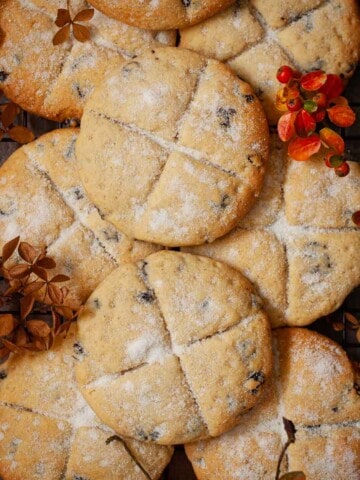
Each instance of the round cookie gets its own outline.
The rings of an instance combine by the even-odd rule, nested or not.
[[[68,128],[54,131],[19,149],[8,159],[0,169],[0,248],[8,241],[20,235],[22,241],[26,241],[36,246],[48,246],[47,253],[57,261],[57,267],[54,272],[69,275],[72,281],[65,283],[70,290],[67,299],[70,303],[84,302],[100,281],[121,263],[138,260],[157,250],[156,246],[128,239],[124,234],[103,219],[100,211],[88,199],[81,184],[77,171],[74,150],[79,130]]]
[[[122,64],[148,48],[164,45],[175,45],[175,32],[152,32],[138,29],[111,19],[96,11],[91,21],[80,24],[89,29],[91,36],[90,40],[83,43],[78,41],[71,35],[69,40],[57,46],[53,46],[53,37],[61,27],[55,25],[58,9],[67,9],[67,0],[3,0],[0,5],[0,30],[6,36],[0,48],[0,87],[7,97],[29,112],[57,121],[62,121],[68,118],[81,118],[84,105],[94,88],[103,78],[109,64]],[[73,19],[76,14],[91,6],[84,0],[70,0],[70,13]]]
[[[292,471],[303,471],[308,480],[358,480],[360,468],[360,398],[354,386],[354,374],[351,365],[342,348],[332,341],[314,332],[303,329],[291,328],[274,331],[274,350],[276,359],[272,387],[267,389],[263,398],[252,411],[246,414],[239,426],[218,438],[187,445],[186,452],[193,466],[198,480],[211,480],[218,478],[225,480],[252,479],[271,480],[275,478],[277,463],[282,448],[286,441],[286,434],[283,427],[282,416],[294,422],[297,431],[295,443],[291,445],[282,464],[282,474]]]
[[[360,209],[360,165],[352,161],[350,174],[344,178],[337,177],[332,170],[325,167],[321,157],[301,163],[288,159],[285,147],[274,134],[272,138],[269,166],[263,190],[258,201],[250,212],[230,234],[208,245],[185,249],[190,252],[211,257],[237,268],[255,285],[263,299],[273,327],[281,325],[295,326],[308,324],[320,317],[330,313],[339,307],[350,292],[360,284],[360,230],[352,221],[352,214]]]
[[[162,251],[149,256],[143,262],[123,265],[104,280],[89,299],[78,322],[78,342],[84,354],[76,369],[77,378],[83,395],[102,421],[121,434],[135,439],[165,444],[176,444],[219,435],[241,421],[241,416],[258,402],[269,374],[272,362],[269,325],[261,306],[261,302],[250,283],[239,273],[225,265],[206,258],[172,251]]]
[[[74,373],[79,348],[75,341],[73,327],[65,339],[58,338],[51,351],[33,354],[14,355],[6,364],[1,366],[0,377],[0,473],[2,480],[62,480],[154,480],[158,479],[172,456],[172,448],[142,443],[133,440],[121,438],[100,422],[78,391]]]
[[[234,3],[235,0],[134,0],[130,1],[124,0],[89,0],[91,4],[110,17],[112,17],[131,25],[142,28],[158,30],[161,29],[172,29],[183,28],[187,26],[195,24],[219,12]]]
[[[327,72],[342,75],[347,78],[352,74],[359,59],[360,49],[360,20],[359,9],[356,0],[276,0],[269,5],[268,0],[250,0],[238,2],[225,11],[197,25],[181,31],[181,46],[228,63],[241,78],[253,85],[256,93],[262,101],[270,123],[275,125],[281,113],[275,107],[276,94],[281,86],[276,78],[277,69],[282,65],[286,64],[294,67],[301,71],[321,69]]]
[[[268,127],[262,108],[249,86],[237,78],[230,69],[221,63],[182,49],[163,48],[153,50],[115,70],[94,92],[86,106],[76,150],[82,182],[89,195],[108,220],[131,237],[170,246],[194,245],[213,240],[229,231],[249,209],[260,190],[268,154]]]

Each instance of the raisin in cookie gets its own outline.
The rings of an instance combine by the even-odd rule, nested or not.
[[[141,443],[134,440],[121,438],[100,422],[78,391],[73,368],[82,354],[80,345],[75,343],[74,330],[72,328],[65,339],[58,338],[52,350],[48,352],[14,355],[6,364],[1,366],[0,377],[0,473],[2,480],[60,480],[88,479],[95,480],[157,480],[172,456],[172,448]]]
[[[92,21],[81,24],[90,30],[91,39],[83,43],[78,41],[72,35],[69,40],[57,46],[53,46],[53,37],[59,29],[55,24],[58,8],[67,9],[67,0],[3,0],[0,5],[0,30],[6,35],[0,49],[0,87],[9,98],[30,112],[54,120],[61,121],[67,118],[80,118],[86,101],[94,88],[104,77],[108,65],[112,63],[121,64],[150,47],[175,44],[175,32],[152,32],[138,29],[108,18],[96,10]],[[82,0],[70,0],[70,13],[73,19],[82,9],[89,8],[89,4]]]
[[[332,341],[314,332],[305,329],[289,328],[274,331],[274,352],[276,358],[272,385],[266,390],[263,398],[252,411],[246,414],[239,426],[218,438],[187,445],[186,452],[191,461],[199,480],[211,480],[215,479],[230,480],[244,479],[259,480],[273,480],[281,450],[286,441],[286,434],[283,427],[282,416],[294,422],[297,431],[295,443],[291,445],[282,464],[282,473],[293,471],[303,471],[308,480],[358,480],[360,469],[360,397],[354,386],[354,374],[351,364],[342,348]]]
[[[197,25],[181,31],[181,46],[220,60],[230,65],[239,76],[253,85],[258,96],[263,102],[270,123],[276,123],[280,114],[276,109],[275,104],[276,93],[281,87],[275,76],[280,65],[288,64],[302,71],[321,69],[329,73],[341,74],[346,78],[352,74],[359,59],[360,45],[360,23],[359,10],[356,0],[276,0],[269,5],[268,0],[238,1],[227,10]]]
[[[249,86],[237,78],[230,69],[221,63],[182,49],[163,48],[153,50],[115,70],[95,91],[86,106],[76,150],[83,184],[89,195],[108,220],[131,237],[170,246],[193,245],[212,240],[228,232],[249,209],[260,190],[268,154],[268,127],[260,104]]]
[[[68,300],[83,302],[102,279],[123,261],[135,261],[157,250],[157,246],[130,240],[121,232],[102,218],[102,214],[89,200],[84,191],[77,173],[75,156],[74,152],[78,129],[62,129],[46,134],[35,141],[17,150],[4,164],[0,169],[0,246],[20,234],[22,241],[27,241],[36,246],[48,246],[48,252],[57,262],[56,273],[60,272],[70,276],[72,281],[67,284],[70,290]]]
[[[352,214],[360,209],[360,165],[352,161],[350,174],[344,178],[337,177],[332,170],[325,167],[321,157],[305,162],[296,162],[286,157],[286,149],[274,134],[272,142],[268,173],[263,190],[258,201],[250,212],[230,234],[208,245],[186,249],[190,252],[209,256],[239,269],[255,285],[262,296],[273,326],[286,325],[307,325],[321,316],[326,315],[338,308],[351,290],[360,284],[360,230],[352,221]]]
[[[91,4],[107,15],[134,26],[154,30],[183,28],[187,26],[195,24],[205,19],[210,17],[234,3],[235,0],[133,0],[129,2],[128,0],[89,0]]]
[[[241,415],[256,404],[262,392],[271,368],[270,332],[267,318],[262,309],[260,300],[250,283],[238,272],[225,265],[206,258],[172,251],[162,251],[149,256],[140,263],[123,265],[102,282],[89,299],[78,323],[78,340],[85,354],[75,370],[83,395],[101,419],[119,433],[136,439],[164,444],[176,444],[219,435],[241,421]]]

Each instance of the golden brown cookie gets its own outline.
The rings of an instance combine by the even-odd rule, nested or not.
[[[87,198],[77,173],[75,156],[74,152],[78,129],[64,129],[54,131],[19,149],[8,159],[0,169],[0,246],[19,235],[22,241],[27,241],[36,246],[47,246],[49,255],[57,261],[56,273],[61,273],[71,276],[71,281],[67,285],[70,290],[68,300],[83,302],[102,279],[122,262],[139,260],[159,248],[149,244],[130,240],[121,232],[102,218],[102,214]]]
[[[65,339],[58,338],[52,350],[48,352],[15,355],[4,365],[0,366],[0,475],[3,480],[86,480],[157,480],[172,456],[172,449],[121,438],[107,427],[102,425],[78,391],[74,373],[74,368],[81,350],[76,342],[73,327]]]
[[[281,450],[286,441],[286,434],[282,424],[282,416],[294,422],[297,431],[295,444],[290,446],[282,466],[282,473],[293,471],[303,471],[308,480],[358,480],[360,469],[360,397],[354,386],[354,374],[351,364],[342,348],[332,341],[314,332],[305,329],[289,328],[275,330],[273,347],[276,359],[272,386],[267,389],[263,398],[252,410],[244,416],[239,426],[218,438],[187,445],[186,452],[193,466],[198,480],[211,480],[215,479],[230,480],[246,479],[257,480],[273,480]]]
[[[258,201],[250,212],[230,234],[207,245],[186,249],[190,252],[211,257],[239,269],[256,287],[261,295],[273,326],[286,325],[307,325],[321,316],[329,314],[341,305],[347,295],[360,284],[360,230],[352,221],[352,214],[360,209],[360,165],[351,161],[351,173],[345,178],[338,178],[332,170],[325,167],[320,157],[304,162],[296,162],[286,157],[286,149],[274,134],[272,138],[269,167],[263,190]]]
[[[77,366],[76,373],[83,395],[104,422],[123,435],[137,439],[164,444],[176,444],[219,435],[241,421],[242,414],[256,404],[267,381],[271,366],[270,329],[259,298],[250,283],[235,270],[221,263],[202,257],[170,251],[161,251],[136,264],[123,265],[104,280],[89,299],[78,323],[78,340],[83,352],[82,360]]]
[[[97,10],[90,22],[78,22],[89,29],[91,36],[90,40],[83,43],[75,39],[71,34],[70,39],[59,45],[53,46],[53,37],[60,28],[55,23],[58,9],[67,9],[67,0],[3,0],[0,4],[0,28],[6,37],[0,48],[0,87],[8,98],[14,101],[27,111],[53,120],[62,121],[68,118],[81,118],[84,105],[94,88],[104,77],[109,64],[124,64],[126,60],[134,57],[148,48],[175,44],[175,32],[152,32],[138,29],[108,18]],[[70,0],[70,13],[73,19],[77,13],[91,6],[85,0]]]
[[[232,4],[236,0],[133,0],[129,1],[125,0],[90,0],[91,4],[107,15],[134,26],[154,30],[183,28],[187,26],[195,24],[219,12]]]
[[[268,129],[263,111],[250,86],[241,81],[223,64],[182,49],[162,48],[150,52],[114,70],[104,83],[96,89],[86,107],[76,148],[81,177],[86,191],[108,220],[131,237],[170,246],[202,244],[227,233],[249,209],[260,192],[268,151]]]
[[[353,73],[360,56],[360,21],[359,8],[356,0],[274,0],[270,5],[268,0],[248,0],[238,2],[223,12],[199,24],[181,31],[181,46],[228,63],[241,78],[253,85],[256,93],[262,101],[270,123],[276,123],[280,115],[275,106],[275,98],[280,85],[276,78],[277,69],[285,63],[302,71],[318,69],[348,77]]]

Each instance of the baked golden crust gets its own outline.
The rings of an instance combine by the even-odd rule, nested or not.
[[[277,463],[282,447],[287,439],[282,423],[282,416],[293,421],[297,430],[295,444],[291,445],[287,452],[287,460],[283,465],[283,474],[287,471],[303,471],[309,480],[357,480],[360,467],[360,398],[354,387],[354,373],[350,362],[342,348],[329,339],[309,330],[296,328],[274,330],[274,343],[275,365],[273,379],[263,398],[252,410],[244,416],[239,426],[218,438],[186,445],[186,452],[193,465],[198,479],[205,480],[220,478],[224,480],[247,479],[272,480],[275,474]]]
[[[89,195],[102,211],[106,218],[132,237],[168,246],[194,245],[213,240],[229,231],[249,209],[260,191],[268,155],[268,128],[264,113],[250,86],[241,81],[224,65],[183,49],[164,48],[153,50],[113,71],[102,85],[97,88],[86,106],[76,150],[83,184]]]
[[[78,323],[78,338],[84,354],[76,369],[77,377],[84,396],[103,421],[122,434],[133,438],[165,444],[181,443],[220,434],[239,422],[241,415],[255,404],[266,385],[272,362],[268,321],[262,310],[260,301],[249,282],[237,272],[229,267],[206,258],[172,251],[162,251],[148,257],[137,265],[131,264],[124,265],[107,277],[91,296]]]

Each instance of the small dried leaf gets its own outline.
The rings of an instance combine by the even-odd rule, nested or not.
[[[66,336],[71,326],[72,322],[73,321],[67,321],[60,325],[60,326],[57,332],[57,335],[60,335],[61,333],[65,333],[65,337]]]
[[[306,480],[306,477],[304,473],[300,471],[296,471],[298,472],[291,472],[287,473],[280,477],[280,480]]]
[[[29,332],[38,337],[43,338],[47,337],[51,332],[51,330],[49,326],[45,321],[36,319],[33,319],[26,322],[26,327]]]
[[[1,27],[0,28],[0,47],[1,47],[5,39],[5,32],[3,31]],[[1,94],[0,97],[1,99]]]
[[[353,213],[352,218],[353,223],[357,226],[360,227],[360,211],[357,211]]]
[[[4,296],[8,296],[14,294],[12,293],[18,292],[21,290],[22,286],[22,284],[20,280],[10,280],[9,283],[9,288],[4,292]]]
[[[291,158],[298,161],[304,161],[308,160],[311,156],[319,151],[321,146],[321,140],[317,134],[314,134],[306,138],[297,137],[291,141],[288,147],[288,153]]]
[[[69,289],[67,287],[63,286],[62,285],[61,290],[63,294],[63,295],[64,300],[67,296],[69,292]]]
[[[80,42],[85,42],[89,40],[90,40],[91,35],[89,29],[86,27],[82,25],[78,24],[73,24],[73,34],[76,40],[78,40]]]
[[[83,10],[77,14],[76,15],[74,19],[74,22],[84,22],[89,21],[93,18],[94,14],[94,9],[85,9]]]
[[[359,325],[360,327],[360,320],[358,319],[352,314],[348,312],[345,312],[344,315],[347,321],[352,324],[358,327]]]
[[[3,112],[2,111],[1,120],[3,126],[6,130],[14,121],[19,112],[19,107],[15,104],[12,102],[6,105]]]
[[[279,138],[284,142],[286,142],[290,140],[295,134],[295,121],[297,114],[297,112],[289,112],[283,115],[282,115],[278,122],[277,131],[278,129]]]
[[[58,9],[57,16],[55,22],[55,24],[59,27],[63,27],[67,24],[71,22],[71,18],[69,10],[65,9]]]
[[[15,344],[19,347],[21,347],[28,343],[29,339],[27,334],[25,330],[22,326],[18,326],[18,328],[17,328],[13,339]]]
[[[355,122],[356,118],[355,112],[348,106],[336,105],[326,110],[332,123],[338,126],[343,127],[350,127]]]
[[[343,154],[345,150],[345,143],[341,136],[338,134],[333,130],[329,128],[324,128],[319,131],[320,138],[323,143],[326,146],[335,150],[337,154],[342,155],[344,155]]]
[[[20,242],[18,249],[19,254],[25,261],[29,263],[33,263],[35,261],[37,254],[35,249],[33,246],[26,242]]]
[[[50,257],[42,257],[44,258],[40,258],[36,263],[39,267],[41,267],[45,269],[51,269],[56,268],[56,262]]]
[[[307,91],[314,91],[318,90],[322,87],[323,87],[327,80],[327,74],[324,72],[320,70],[316,71],[314,71],[304,75],[301,79],[300,83],[302,88]]]
[[[34,273],[40,278],[45,281],[49,280],[48,279],[47,271],[43,268],[39,267],[36,263],[32,268],[33,273]]]
[[[0,317],[0,337],[7,336],[11,334],[16,327],[17,326],[17,322],[15,317],[11,314],[1,314]]]
[[[35,300],[35,297],[31,294],[30,294],[21,298],[20,303],[20,311],[21,319],[24,320],[31,312],[33,308]]]
[[[9,357],[10,353],[10,350],[8,348],[4,347],[0,347],[0,364],[6,362]]]
[[[56,283],[65,282],[70,280],[70,277],[67,276],[62,274],[57,274],[59,275],[54,276],[51,280],[52,283]]]
[[[45,285],[46,285],[46,282],[42,281],[34,281],[24,287],[22,291],[23,294],[26,295],[32,294],[38,291]]]
[[[12,255],[16,249],[20,239],[19,235],[18,237],[15,238],[11,240],[4,245],[2,249],[2,262],[5,263]]]
[[[27,128],[23,126],[16,126],[11,129],[10,129],[8,133],[10,138],[16,142],[21,144],[25,144],[31,142],[35,139],[34,133]]]
[[[62,305],[60,305],[55,307],[55,311],[65,318],[68,319],[72,319],[74,315],[73,312],[73,310],[69,307]]]
[[[341,95],[344,89],[344,83],[342,79],[337,75],[333,74],[328,74],[326,83],[320,88],[320,92],[325,94],[328,99],[329,100],[330,100]]]
[[[283,422],[285,430],[287,434],[288,440],[289,442],[294,443],[295,441],[295,436],[296,430],[294,425],[293,422],[283,417]]]
[[[30,269],[29,265],[25,264],[19,264],[10,268],[8,272],[9,272],[9,274],[12,278],[17,279],[25,278],[30,273]]]
[[[70,35],[70,24],[67,24],[58,31],[53,38],[53,45],[56,46],[63,43],[69,39]]]
[[[359,328],[356,333],[356,338],[358,343],[359,342],[360,344],[360,328]]]
[[[10,351],[14,353],[18,353],[21,352],[21,348],[16,345],[12,342],[8,340],[2,338],[1,341],[1,342],[4,346],[5,347]]]
[[[60,288],[56,285],[49,283],[48,286],[48,294],[52,302],[56,304],[62,304],[63,302],[63,295]]]
[[[298,113],[295,120],[295,129],[297,134],[302,137],[306,137],[314,132],[316,128],[316,122],[312,115],[304,109],[301,109]]]
[[[338,332],[339,331],[343,331],[344,329],[344,324],[340,322],[333,322],[332,325],[333,330]]]

